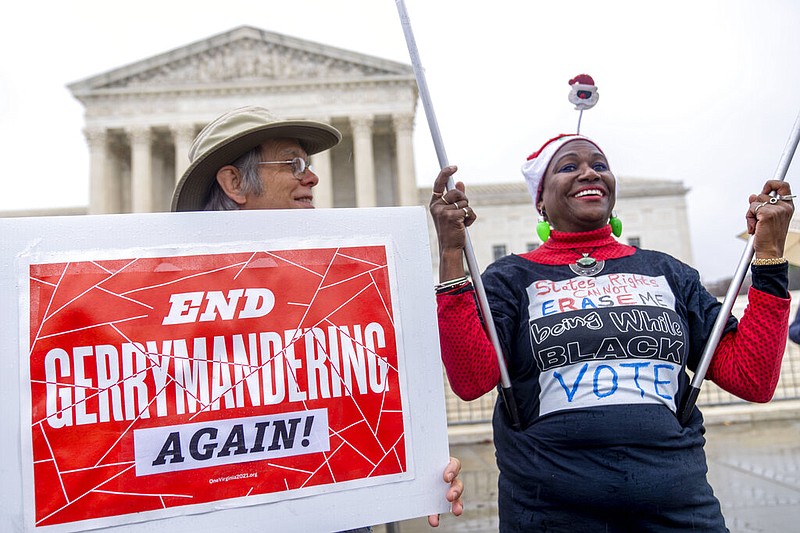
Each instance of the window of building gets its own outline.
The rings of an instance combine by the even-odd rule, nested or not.
[[[537,242],[530,242],[526,244],[526,251],[530,252],[538,248],[539,247],[539,243]]]
[[[627,241],[630,246],[638,247],[636,248],[640,247],[640,237],[628,237]]]
[[[507,250],[506,245],[502,244],[503,245],[493,245],[492,250],[493,254],[493,258],[495,261],[507,255]]]

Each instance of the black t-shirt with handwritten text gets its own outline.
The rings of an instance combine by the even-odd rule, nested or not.
[[[690,527],[703,531],[726,531],[717,502],[706,479],[702,418],[697,409],[685,428],[679,423],[675,413],[689,387],[688,369],[695,369],[720,308],[719,301],[702,287],[697,271],[665,254],[639,249],[632,256],[606,261],[603,270],[594,277],[576,276],[568,267],[537,264],[518,256],[508,256],[491,265],[482,277],[507,363],[524,430],[512,430],[500,399],[494,415],[495,440],[500,477],[500,510],[502,531],[584,531],[620,527],[624,530],[670,531]],[[730,318],[726,330],[736,328],[736,319]]]

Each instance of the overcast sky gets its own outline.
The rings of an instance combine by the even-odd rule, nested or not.
[[[577,114],[567,100],[569,78],[585,71],[593,76],[599,89],[599,104],[584,114],[581,132],[595,138],[606,151],[616,176],[681,180],[691,190],[688,199],[694,262],[706,282],[732,276],[745,244],[735,236],[743,230],[747,196],[773,175],[800,108],[800,3],[793,0],[625,1],[405,0],[450,163],[459,164],[458,178],[468,184],[521,180],[520,167],[526,156],[554,133],[575,131]],[[410,64],[394,0],[140,1],[128,3],[82,0],[47,0],[18,3],[0,19],[0,142],[4,184],[0,210],[84,205],[88,203],[88,150],[81,132],[83,109],[65,85],[243,25],[247,25]],[[420,104],[415,135],[418,183],[428,185],[439,167],[425,117]],[[791,166],[787,179],[800,191],[800,162]]]

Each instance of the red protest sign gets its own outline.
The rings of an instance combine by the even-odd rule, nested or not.
[[[406,472],[405,427],[399,375],[402,360],[399,356],[391,280],[385,246],[262,251],[31,264],[29,269],[31,430],[35,521],[38,527],[142,513],[129,520],[145,520],[148,511],[173,510],[178,514],[192,511],[189,506],[225,500],[227,505],[241,505],[294,497],[304,490],[334,490]]]

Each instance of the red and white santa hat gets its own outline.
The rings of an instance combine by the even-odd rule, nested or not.
[[[544,143],[540,149],[531,154],[523,165],[521,170],[526,180],[529,192],[534,201],[534,206],[541,212],[538,207],[542,192],[543,182],[543,178],[552,158],[560,148],[571,141],[582,140],[586,141],[596,146],[599,151],[603,153],[602,149],[592,140],[584,136],[573,134],[561,134]]]

